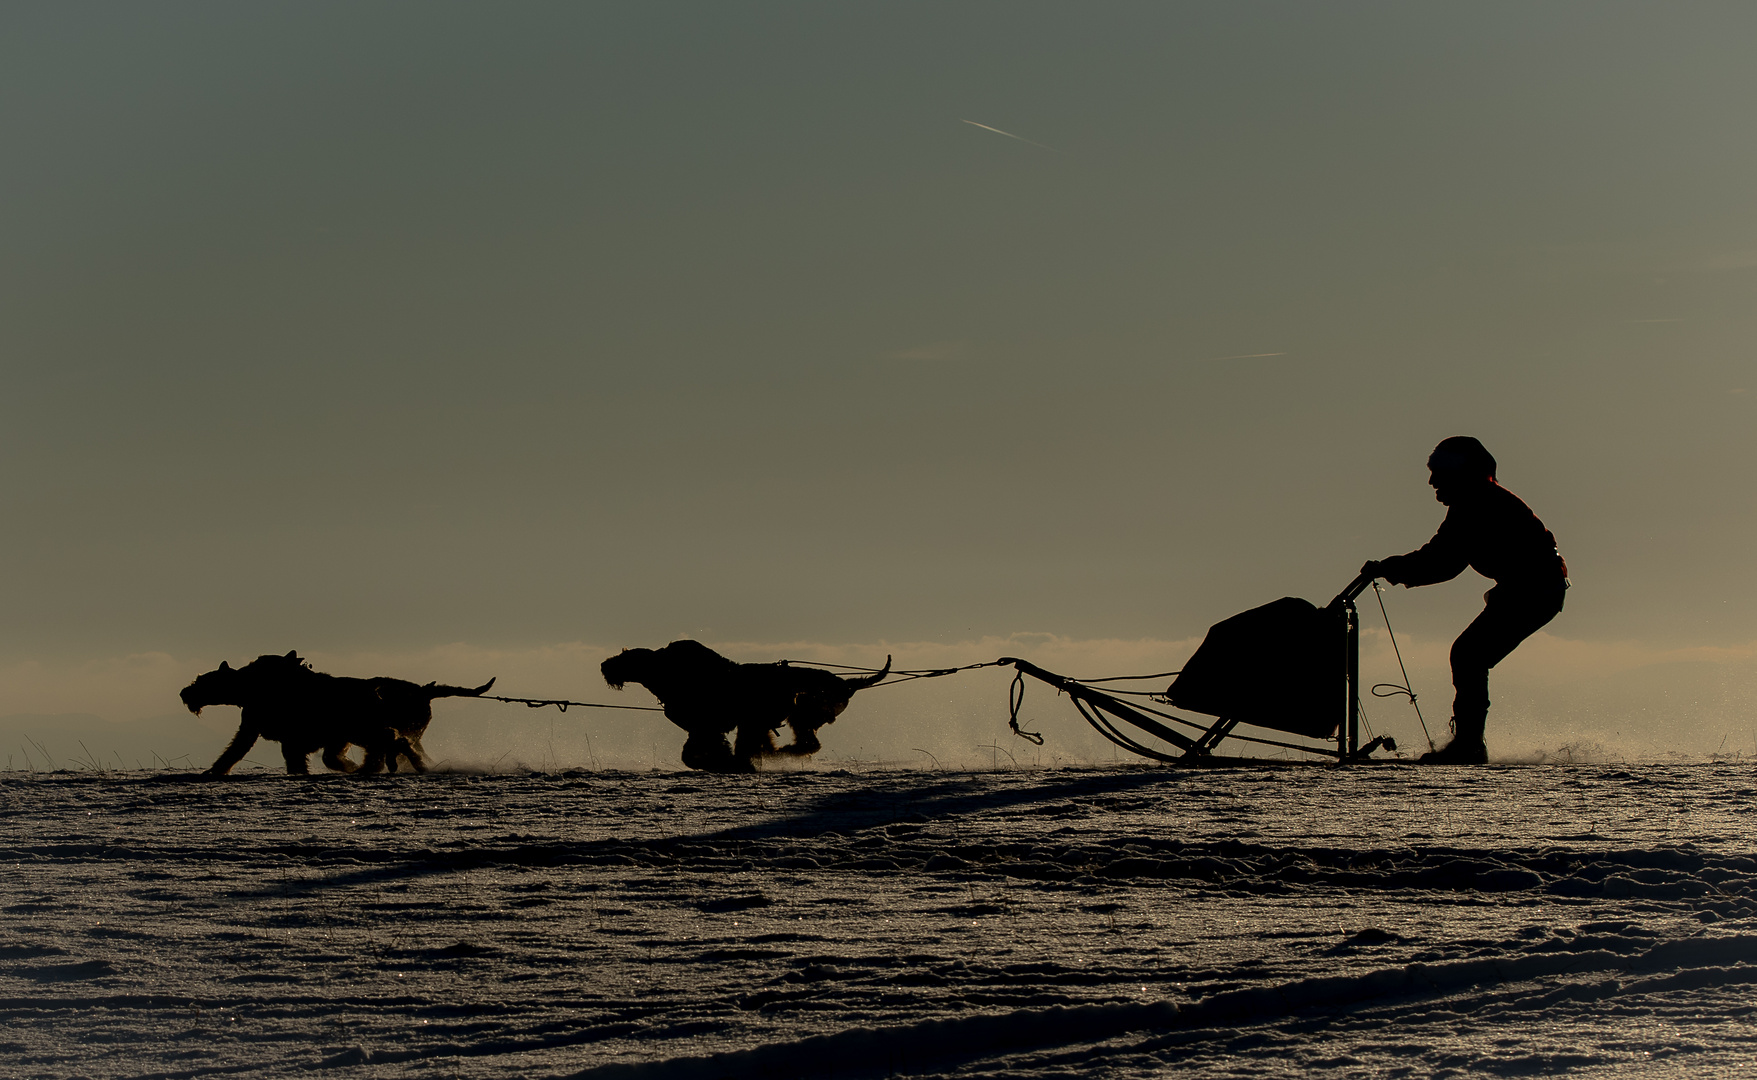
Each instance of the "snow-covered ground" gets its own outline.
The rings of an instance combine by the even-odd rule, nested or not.
[[[1133,766],[985,772],[811,770],[736,778],[662,771],[294,777],[251,772],[221,781],[147,772],[0,773],[0,1074],[17,1077],[271,1075],[498,1077],[1350,1075],[1727,1074],[1757,1070],[1757,902],[1751,767],[1719,765],[1277,768],[1183,771]]]

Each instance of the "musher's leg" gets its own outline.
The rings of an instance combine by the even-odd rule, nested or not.
[[[1439,763],[1474,764],[1487,762],[1484,736],[1489,705],[1488,672],[1532,634],[1552,620],[1561,610],[1565,589],[1558,584],[1554,589],[1546,588],[1504,592],[1505,586],[1498,586],[1487,593],[1485,610],[1463,631],[1450,650],[1455,694],[1453,721],[1454,738],[1446,747],[1424,756],[1422,760]]]

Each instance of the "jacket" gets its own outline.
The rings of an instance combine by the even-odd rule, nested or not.
[[[1442,582],[1457,577],[1467,566],[1500,584],[1559,585],[1567,581],[1567,569],[1553,535],[1519,497],[1491,480],[1486,485],[1457,496],[1433,539],[1415,551],[1381,561],[1381,574],[1387,581],[1412,587]]]

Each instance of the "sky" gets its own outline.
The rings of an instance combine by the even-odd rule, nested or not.
[[[475,683],[497,672],[508,694],[602,696],[592,656],[692,636],[745,659],[972,662],[997,642],[1078,661],[1177,665],[1212,622],[1286,594],[1326,601],[1369,559],[1417,547],[1440,522],[1423,463],[1439,438],[1472,433],[1557,536],[1574,578],[1565,613],[1496,676],[1503,734],[1538,725],[1552,749],[1582,724],[1695,751],[1757,717],[1757,421],[1756,9],[1744,3],[616,4],[52,3],[0,7],[0,726],[175,718],[175,689],[219,662],[296,648],[332,671]],[[1471,575],[1385,599],[1431,715],[1445,716],[1445,649],[1489,584]],[[907,754],[916,703],[871,713],[861,743]],[[1001,712],[989,687],[932,706],[988,730]]]

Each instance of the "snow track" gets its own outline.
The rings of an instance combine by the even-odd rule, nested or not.
[[[1183,1007],[1164,1002],[1061,1007],[924,1022],[906,1027],[849,1030],[796,1042],[697,1058],[598,1067],[576,1074],[579,1078],[679,1080],[698,1077],[756,1077],[870,1072],[878,1062],[885,1073],[911,1072],[938,1059],[1017,1055],[1021,1050],[1097,1043],[1134,1032],[1189,1032],[1179,1043],[1187,1046],[1200,1040],[1240,1041],[1240,1029],[1283,1025],[1390,999],[1425,999],[1424,1010],[1438,1008],[1449,1019],[1463,1020],[1463,1011],[1494,1011],[1502,1021],[1519,1010],[1551,1022],[1580,1004],[1642,998],[1674,990],[1734,989],[1757,983],[1757,954],[1757,934],[1731,938],[1705,938],[1659,947],[1631,958],[1604,950],[1567,950],[1547,955],[1464,961],[1372,971],[1362,975],[1313,979],[1217,994]],[[1536,1065],[1548,1072],[1560,1065],[1611,1064],[1617,1059],[1605,1054],[1553,1053],[1503,1055],[1502,1064]],[[1552,980],[1607,972],[1647,976],[1625,983],[1613,978],[1559,986]],[[1381,1067],[1410,1066],[1419,1053],[1380,1063]],[[1730,953],[1742,961],[1730,968],[1713,964]],[[1384,1049],[1410,1051],[1406,1042],[1394,1042]]]
[[[823,1075],[1414,1075],[1751,1069],[1757,1062],[1757,885],[1748,768],[1703,766],[1446,769],[1269,767],[1210,772],[1126,768],[971,774],[806,772],[731,778],[672,772],[292,778],[252,773],[218,783],[162,774],[15,774],[0,781],[0,1073],[10,1076],[169,1077],[256,1075],[685,1077]]]

